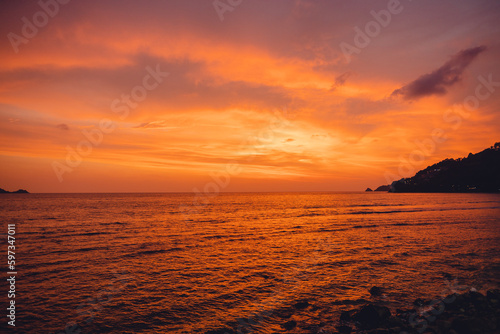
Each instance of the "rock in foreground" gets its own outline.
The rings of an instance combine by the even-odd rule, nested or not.
[[[495,334],[500,333],[500,290],[488,290],[486,296],[473,290],[462,294],[453,294],[439,300],[426,301],[419,299],[414,303],[415,307],[407,310],[398,310],[393,316],[388,308],[371,303],[356,309],[342,312],[338,328],[343,330],[338,332],[348,332],[347,328],[351,327],[355,333],[377,334],[375,333],[398,334],[434,333],[439,334]]]

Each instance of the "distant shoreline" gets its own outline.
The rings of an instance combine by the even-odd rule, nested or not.
[[[21,194],[26,194],[30,193],[28,191],[23,189],[19,189],[17,190],[12,192],[5,190],[4,189],[0,188],[0,194],[11,194],[18,193],[16,194],[23,193]]]
[[[244,191],[220,192],[219,195],[242,194],[294,194],[298,195],[303,194],[323,194],[327,193],[332,194],[386,194],[407,194],[411,193],[418,194],[500,194],[500,192],[482,192],[476,191],[448,192],[438,191],[426,192],[410,191],[406,192],[400,191],[395,192],[389,191],[376,191],[368,192],[359,190],[357,191],[284,191],[278,192],[260,191],[262,192],[254,191],[248,192]],[[33,192],[21,192],[15,191],[13,192],[0,192],[0,194],[20,194],[43,195],[107,195],[140,195],[155,194],[159,195],[164,194],[174,194],[193,195],[193,192],[186,191],[182,192]]]

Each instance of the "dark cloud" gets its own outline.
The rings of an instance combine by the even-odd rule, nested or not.
[[[466,67],[481,53],[486,50],[486,46],[479,46],[461,51],[455,55],[447,62],[443,66],[432,72],[421,76],[412,82],[394,91],[391,96],[395,97],[400,96],[405,99],[408,100],[418,99],[425,96],[434,95],[443,95],[448,91],[445,89],[462,80],[462,74]]]
[[[160,121],[156,121],[144,122],[138,125],[133,127],[134,128],[155,129],[161,129],[166,130],[175,128],[179,127],[179,123],[178,120],[175,124],[162,120],[158,120]],[[193,124],[188,124],[191,125]]]
[[[67,124],[62,123],[55,126],[58,127],[56,128],[63,130],[69,130],[69,128]]]
[[[133,127],[134,128],[161,128],[165,127],[164,122],[150,121],[152,122],[145,122]]]
[[[347,72],[346,72],[341,75],[336,77],[335,81],[335,85],[340,86],[344,85],[344,84],[351,74],[351,72],[349,71]]]
[[[351,76],[352,72],[348,71],[340,75],[335,78],[335,81],[331,88],[332,92],[333,91],[338,87],[343,86],[349,77]]]

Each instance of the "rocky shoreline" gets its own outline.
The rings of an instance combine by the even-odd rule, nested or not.
[[[488,290],[485,295],[473,289],[461,294],[455,293],[439,299],[430,300],[416,299],[413,303],[413,307],[404,310],[398,309],[392,311],[387,307],[375,302],[368,302],[361,306],[341,312],[339,319],[336,323],[327,323],[323,322],[315,324],[293,320],[293,315],[300,310],[304,311],[318,309],[306,300],[298,302],[292,306],[274,312],[277,317],[283,319],[280,333],[337,334],[500,334],[500,289]],[[230,334],[263,333],[249,324],[243,327],[241,322],[239,324],[205,332],[205,334]],[[378,287],[372,287],[369,292],[373,297],[382,295],[382,289]]]
[[[378,305],[374,303],[370,303],[358,308],[342,312],[335,331],[320,331],[316,333],[349,334],[353,333],[366,334],[419,334],[423,333],[448,334],[500,334],[500,290],[488,290],[485,295],[473,290],[460,294],[451,294],[439,300],[426,301],[421,299],[415,299],[413,308],[405,310],[396,310],[394,314],[387,307]]]

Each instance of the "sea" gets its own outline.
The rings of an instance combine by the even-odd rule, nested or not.
[[[6,194],[0,196],[0,211],[2,218],[2,283],[1,288],[2,332],[21,333],[327,333],[335,328],[341,312],[371,302],[383,304],[393,310],[411,308],[416,298],[439,300],[452,293],[473,290],[483,292],[500,286],[500,194],[399,194],[380,192],[312,193],[222,193],[209,197],[186,193],[74,194]],[[7,246],[15,244],[15,267],[7,268]],[[15,301],[15,327],[8,324],[9,302]],[[8,272],[15,272],[15,298],[7,298],[11,287]],[[373,297],[368,291],[373,285],[381,288],[382,294]],[[296,327],[286,329],[283,323],[296,322]],[[8,244],[8,235],[15,236],[15,243]]]

